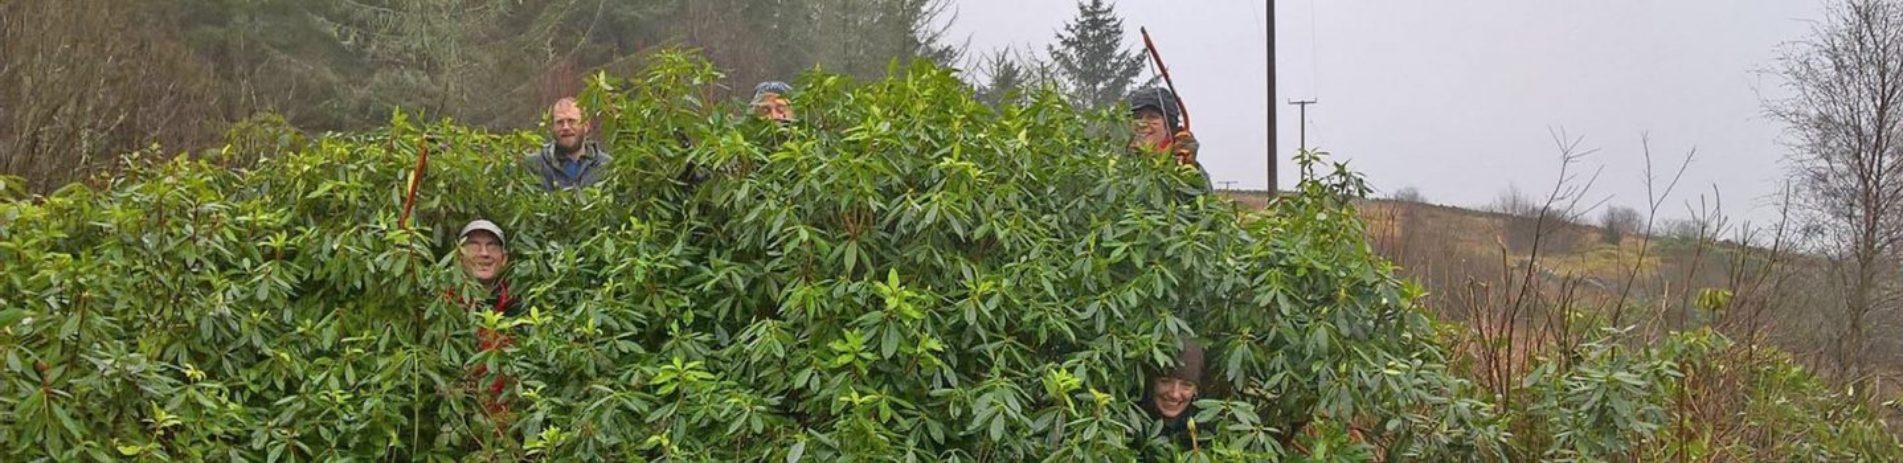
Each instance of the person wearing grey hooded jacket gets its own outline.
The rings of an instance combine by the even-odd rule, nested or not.
[[[585,188],[599,181],[606,167],[613,159],[595,143],[587,139],[589,128],[575,99],[565,98],[556,102],[551,108],[551,141],[524,159],[525,167],[537,175],[544,190],[573,189]]]

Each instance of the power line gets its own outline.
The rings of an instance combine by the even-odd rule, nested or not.
[[[1319,95],[1320,82],[1319,77],[1319,59],[1318,44],[1319,40],[1318,23],[1317,18],[1319,14],[1314,0],[1310,0],[1310,9],[1309,9],[1311,25],[1310,29],[1311,61],[1311,82],[1310,95],[1311,99],[1318,99]]]

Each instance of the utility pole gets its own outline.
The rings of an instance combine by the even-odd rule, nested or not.
[[[1266,192],[1271,198],[1277,194],[1278,171],[1276,109],[1273,104],[1277,100],[1276,91],[1276,48],[1275,19],[1276,1],[1267,0],[1267,33],[1267,60],[1267,88],[1265,104],[1267,115],[1267,173]]]
[[[1308,106],[1318,102],[1313,99],[1308,100],[1291,100],[1287,104],[1299,106],[1300,110],[1298,124],[1300,128],[1300,142],[1299,149],[1303,150],[1307,150],[1306,137],[1306,110]]]

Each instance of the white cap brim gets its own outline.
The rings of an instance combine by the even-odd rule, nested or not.
[[[470,222],[462,228],[459,237],[466,238],[472,233],[476,231],[485,231],[494,235],[500,243],[506,246],[507,242],[505,235],[499,226],[493,222],[485,219],[479,219]]]

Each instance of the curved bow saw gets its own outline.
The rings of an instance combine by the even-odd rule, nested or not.
[[[1170,93],[1175,96],[1175,101],[1182,116],[1182,125],[1177,134],[1172,134],[1172,140],[1177,135],[1189,132],[1191,127],[1191,119],[1182,95],[1175,87],[1168,69],[1161,57],[1159,52],[1146,28],[1140,26],[1139,31],[1143,38],[1144,44],[1153,65],[1153,72],[1160,73]],[[1189,152],[1186,147],[1180,147],[1175,153],[1180,161],[1187,163],[1188,158],[1194,154]]]

